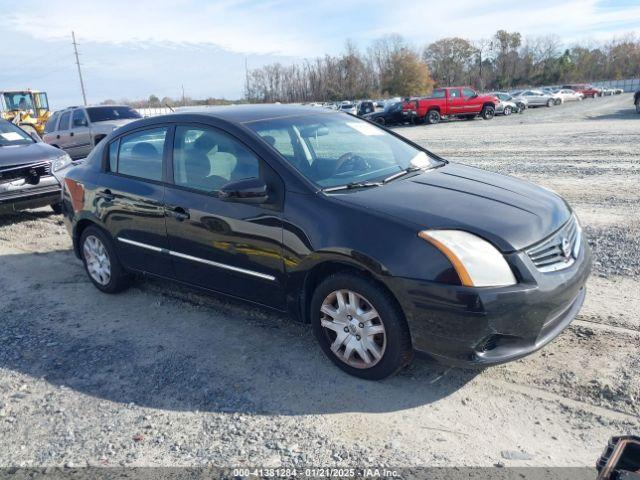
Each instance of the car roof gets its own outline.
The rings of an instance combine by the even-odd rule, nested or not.
[[[198,108],[186,110],[181,110],[177,112],[165,115],[148,118],[150,124],[162,121],[183,121],[190,116],[197,117],[209,117],[233,123],[249,123],[264,120],[282,118],[294,116],[317,115],[331,115],[340,114],[339,112],[328,109],[324,110],[309,106],[297,105],[262,104],[258,105],[240,105],[218,106],[206,108]],[[134,124],[140,124],[138,119]]]

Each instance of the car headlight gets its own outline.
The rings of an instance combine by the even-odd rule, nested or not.
[[[52,171],[58,171],[66,167],[72,163],[72,159],[71,158],[68,154],[64,153],[56,158],[52,161]]]
[[[461,282],[464,286],[477,287],[500,286],[515,285],[517,281],[511,269],[503,256],[493,245],[479,237],[468,232],[457,230],[426,230],[419,232],[418,236],[430,243],[441,251],[449,260],[458,274]]]

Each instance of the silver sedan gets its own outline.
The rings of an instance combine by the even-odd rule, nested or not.
[[[503,92],[494,92],[490,95],[492,95],[498,98],[499,102],[496,106],[495,111],[496,114],[502,114],[507,116],[513,113],[523,113],[525,105],[519,106],[515,98],[508,94]]]
[[[528,107],[537,106],[544,106],[551,107],[555,105],[556,103],[555,99],[550,95],[546,94],[539,90],[525,90],[517,92],[517,96],[524,98],[528,101]],[[516,95],[516,93],[512,93],[512,95]]]

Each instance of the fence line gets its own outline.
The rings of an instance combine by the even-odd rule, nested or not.
[[[621,88],[625,92],[634,92],[640,90],[640,78],[629,78],[631,79],[613,80],[597,82],[593,82],[593,85],[597,87],[612,88]]]

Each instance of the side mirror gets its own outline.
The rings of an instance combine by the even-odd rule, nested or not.
[[[265,203],[269,198],[267,184],[261,179],[255,177],[250,179],[245,179],[228,183],[220,188],[219,194],[219,198],[224,201],[240,203],[257,204]]]

